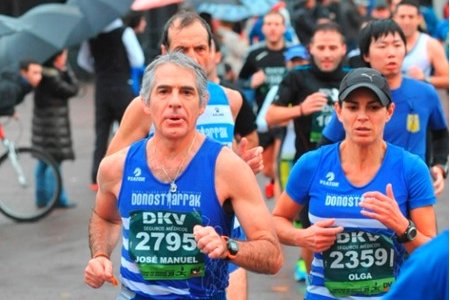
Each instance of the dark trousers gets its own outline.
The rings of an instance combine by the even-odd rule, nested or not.
[[[95,99],[95,147],[93,155],[93,159],[91,175],[91,179],[92,183],[96,183],[98,167],[106,152],[111,132],[111,128],[114,121],[120,122],[126,108],[133,98],[133,93],[131,85],[127,81],[121,82],[110,80],[97,80],[96,84]]]

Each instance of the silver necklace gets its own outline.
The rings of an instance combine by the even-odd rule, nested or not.
[[[175,182],[179,176],[183,167],[183,166],[186,161],[188,156],[191,151],[196,139],[196,134],[195,134],[190,146],[189,147],[184,158],[180,164],[178,168],[178,170],[175,177],[172,179],[168,174],[164,167],[163,167],[161,163],[161,168],[164,173],[169,181],[169,186],[170,184],[169,190],[171,193],[175,193],[177,190],[177,186]],[[155,146],[155,153],[156,151],[156,144]]]

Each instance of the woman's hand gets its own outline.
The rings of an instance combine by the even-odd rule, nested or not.
[[[363,195],[363,201],[360,202],[360,207],[362,207],[361,214],[365,216],[379,221],[387,227],[391,229],[398,235],[402,235],[408,226],[408,220],[402,213],[395,199],[392,186],[391,184],[387,184],[386,189],[386,195],[379,192],[368,192]]]
[[[344,228],[340,226],[335,226],[335,219],[328,219],[317,222],[306,229],[301,230],[302,234],[299,238],[299,242],[300,246],[305,247],[315,252],[322,252],[328,249],[335,243],[337,234],[342,232]]]

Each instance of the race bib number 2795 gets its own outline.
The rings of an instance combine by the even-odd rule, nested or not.
[[[162,280],[166,279],[175,280],[183,280],[195,277],[204,276],[205,269],[203,255],[197,247],[193,232],[193,227],[198,224],[201,224],[201,216],[199,212],[190,212],[186,213],[162,211],[152,212],[139,211],[133,213],[130,218],[129,250],[131,258],[135,261],[144,279],[149,280]]]

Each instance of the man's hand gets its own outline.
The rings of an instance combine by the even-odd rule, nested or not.
[[[107,281],[116,286],[118,285],[117,279],[114,277],[113,272],[112,262],[107,258],[102,256],[98,256],[100,257],[93,258],[89,261],[87,266],[86,266],[84,274],[85,274],[84,278],[86,284],[94,288],[99,288]]]
[[[262,85],[265,81],[265,74],[263,70],[260,70],[258,71],[252,75],[250,83],[250,87],[253,89],[255,89]]]
[[[438,166],[433,166],[431,169],[431,173],[433,180],[433,185],[434,191],[436,196],[438,196],[443,192],[444,188],[445,180],[444,181],[443,169]]]
[[[424,79],[425,81],[425,75],[423,71],[419,67],[415,66],[411,66],[408,70],[407,72],[409,77],[419,80],[423,81]]]
[[[223,259],[227,257],[227,246],[225,240],[216,232],[214,228],[210,226],[206,226],[196,225],[193,230],[194,237],[197,243],[197,247],[199,248],[202,253],[206,254],[209,258],[214,259]]]
[[[248,141],[246,138],[242,138],[239,143],[237,150],[237,154],[247,163],[255,174],[257,174],[262,171],[264,166],[263,161],[262,155],[263,149],[261,146],[259,146],[249,149],[247,149]]]
[[[321,111],[323,107],[327,104],[327,97],[324,93],[318,92],[316,92],[306,97],[304,101],[300,103],[300,107],[302,115],[305,116],[309,115],[315,112]]]

